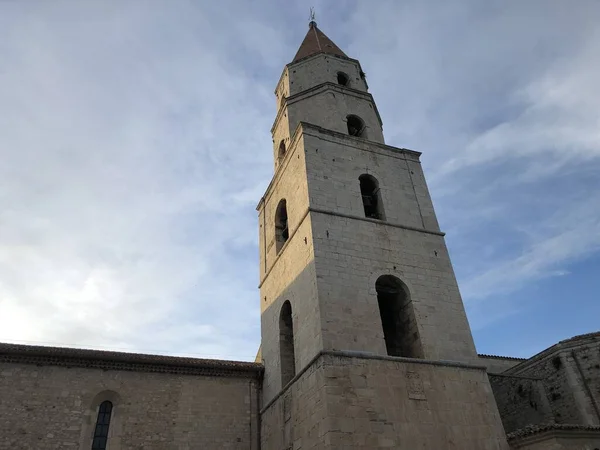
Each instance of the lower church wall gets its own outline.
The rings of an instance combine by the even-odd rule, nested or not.
[[[258,450],[258,377],[229,377],[146,372],[14,363],[0,363],[0,450],[37,449],[90,449],[99,406],[105,399],[113,403],[108,443],[109,450],[142,449],[147,450],[237,449]]]
[[[490,374],[489,379],[497,404],[501,416],[505,431],[509,433],[531,425],[549,423],[555,422],[553,415],[542,380],[524,377],[504,375],[496,375]]]

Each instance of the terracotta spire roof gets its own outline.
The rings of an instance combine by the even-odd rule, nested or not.
[[[309,30],[304,39],[292,62],[295,62],[305,57],[322,52],[334,55],[347,57],[343,51],[317,27],[316,22],[312,21],[309,24]]]

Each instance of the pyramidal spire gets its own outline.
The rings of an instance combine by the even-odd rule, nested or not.
[[[320,53],[325,53],[347,57],[345,53],[330,39],[318,28],[313,15],[311,15],[311,20],[309,24],[309,29],[292,62],[295,62],[305,57]]]

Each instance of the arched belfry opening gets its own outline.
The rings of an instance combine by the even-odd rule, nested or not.
[[[278,150],[278,160],[281,161],[285,156],[286,152],[286,148],[285,141],[282,139],[280,142]]]
[[[279,321],[280,345],[281,386],[283,387],[292,380],[295,375],[295,362],[294,341],[294,337],[292,315],[292,310],[290,301],[285,301],[281,309]]]
[[[377,279],[376,286],[377,298],[387,353],[390,356],[414,358],[423,358],[423,353],[414,312],[408,289],[401,280],[391,275],[383,275]]]
[[[338,84],[344,86],[348,87],[349,85],[349,77],[346,73],[342,72],[338,72],[337,75],[337,80]]]
[[[359,177],[361,195],[364,209],[365,217],[374,219],[385,220],[385,217],[378,180],[370,174],[364,174]]]
[[[287,211],[286,200],[282,199],[279,203],[276,210],[275,219],[275,233],[276,249],[277,253],[279,253],[289,238],[288,220]]]
[[[347,124],[348,134],[351,136],[366,138],[366,127],[364,121],[359,117],[355,115],[348,115],[347,118]]]

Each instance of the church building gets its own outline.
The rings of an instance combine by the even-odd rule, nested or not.
[[[193,450],[198,449],[299,450],[444,449],[471,450],[545,449],[600,450],[600,332],[564,340],[529,359],[478,355],[445,242],[425,180],[419,152],[386,144],[380,115],[359,61],[347,55],[312,22],[293,60],[285,66],[275,90],[276,114],[272,128],[274,175],[258,206],[261,346],[255,363],[9,344],[0,344],[0,450],[30,449],[123,450]]]

